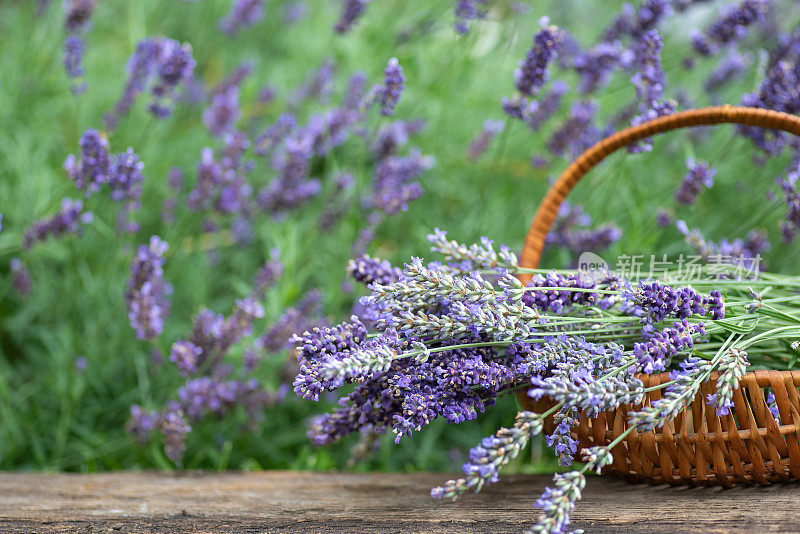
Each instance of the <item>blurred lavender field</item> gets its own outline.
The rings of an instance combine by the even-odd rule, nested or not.
[[[43,1],[17,0],[0,3],[0,273],[0,467],[91,471],[134,467],[234,469],[347,467],[355,456],[363,459],[356,469],[451,470],[465,459],[467,447],[513,418],[517,400],[507,395],[470,424],[448,425],[441,421],[395,447],[392,436],[352,438],[320,449],[305,436],[314,415],[328,410],[338,400],[332,395],[316,405],[297,398],[291,387],[297,368],[290,336],[313,326],[334,324],[357,312],[365,274],[347,260],[367,254],[398,264],[429,252],[425,236],[438,226],[463,243],[487,236],[518,249],[548,184],[580,152],[612,131],[676,110],[729,102],[800,113],[800,8],[791,0],[702,1],[462,0],[417,1],[353,0]],[[722,126],[670,134],[613,156],[579,185],[549,236],[543,267],[571,267],[580,252],[595,251],[612,263],[623,254],[762,255],[770,271],[798,273],[797,229],[800,225],[799,142],[769,131]],[[536,444],[517,470],[551,469],[554,461]]]

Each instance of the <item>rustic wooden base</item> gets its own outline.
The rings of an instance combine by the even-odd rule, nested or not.
[[[547,476],[510,476],[476,496],[469,496],[458,503],[437,503],[428,497],[429,488],[446,480],[446,474],[371,474],[274,472],[250,473],[139,473],[131,472],[83,475],[75,474],[0,473],[0,532],[172,533],[327,532],[373,532],[398,533],[421,532],[522,532],[538,515],[532,504],[551,479]],[[574,514],[573,528],[585,528],[588,533],[615,532],[800,532],[800,483],[728,489],[633,485],[612,478],[590,478],[583,500]]]

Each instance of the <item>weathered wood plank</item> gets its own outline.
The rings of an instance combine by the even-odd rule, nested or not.
[[[443,474],[373,474],[278,472],[240,473],[145,473],[128,472],[84,475],[74,474],[0,473],[0,532],[119,532],[123,533],[224,532],[388,532],[520,532],[534,521],[536,513],[531,504],[550,481],[550,476],[509,476],[480,495],[469,497],[457,503],[437,503],[428,497],[429,488],[448,478]],[[723,489],[655,487],[635,485],[604,477],[591,479],[575,516],[574,527],[594,532],[800,532],[800,485],[793,483],[762,487]]]

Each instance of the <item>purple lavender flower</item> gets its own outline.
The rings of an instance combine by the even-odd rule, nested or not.
[[[601,37],[601,42],[612,42],[631,34],[633,30],[634,19],[635,13],[632,5],[626,2],[622,6],[621,12],[604,28]]]
[[[659,25],[663,18],[670,14],[672,9],[667,0],[645,0],[636,11],[630,3],[623,4],[621,12],[602,33],[601,42],[612,42],[626,36],[630,36],[636,39]]]
[[[677,230],[685,236],[685,241],[699,254],[701,258],[708,261],[712,260],[716,263],[730,264],[743,269],[741,274],[751,276],[756,275],[751,271],[762,269],[760,254],[770,248],[770,243],[762,232],[754,230],[749,233],[746,239],[737,238],[732,241],[724,239],[718,243],[707,241],[699,229],[690,229],[685,221],[679,220],[676,223]]]
[[[382,87],[380,88],[381,114],[385,116],[392,116],[403,91],[406,79],[403,73],[403,70],[396,58],[391,58],[388,63],[384,75],[384,82]]]
[[[532,48],[528,50],[526,58],[520,62],[519,67],[514,74],[515,86],[521,95],[528,96],[535,96],[547,80],[549,66],[555,57],[558,49],[560,38],[560,30],[556,27],[550,25],[547,16],[540,19],[541,31],[534,35]]]
[[[12,275],[12,285],[17,293],[19,295],[23,297],[29,295],[32,289],[32,285],[30,273],[26,267],[19,258],[13,257],[10,261],[10,268]]]
[[[76,35],[70,35],[65,38],[64,45],[64,65],[67,76],[74,79],[84,76],[84,70],[82,65],[84,50],[84,43],[82,38]],[[77,95],[86,91],[87,87],[86,83],[73,83],[71,87],[72,93]]]
[[[321,103],[327,103],[333,88],[333,77],[336,70],[336,66],[332,59],[327,59],[317,68],[310,71],[307,75],[307,79],[294,93],[290,98],[290,102],[294,107],[298,106],[303,102],[310,99],[315,98]]]
[[[318,131],[307,127],[296,132],[286,139],[283,150],[275,155],[272,164],[279,173],[278,177],[258,192],[256,201],[261,208],[275,215],[280,214],[288,210],[296,208],[315,196],[321,191],[321,185],[319,180],[309,177],[310,169],[310,161],[314,154],[314,144],[319,139]]]
[[[455,28],[458,33],[463,35],[468,32],[472,21],[486,16],[485,6],[488,4],[488,0],[456,0],[454,9],[455,21]]]
[[[188,341],[180,340],[173,344],[169,358],[169,360],[175,364],[183,377],[185,377],[198,372],[198,361],[203,352],[202,348],[195,345]]]
[[[468,150],[467,157],[472,160],[478,159],[487,149],[489,145],[496,135],[503,131],[505,127],[505,123],[497,120],[488,119],[484,122],[481,130],[471,142]]]
[[[254,142],[254,152],[259,155],[264,156],[269,156],[276,147],[290,134],[297,124],[295,117],[289,113],[284,113],[279,116],[276,121],[257,137]]]
[[[344,94],[342,102],[342,107],[349,109],[358,109],[360,106],[363,99],[367,81],[367,75],[363,72],[359,71],[350,76]]]
[[[653,30],[646,33],[638,40],[634,49],[636,72],[631,79],[636,89],[638,98],[648,107],[653,108],[653,104],[662,98],[665,78],[661,65],[661,59],[660,55],[663,44],[658,32]]]
[[[130,413],[131,417],[126,426],[126,428],[140,444],[146,443],[151,433],[155,430],[159,423],[159,415],[155,412],[145,410],[140,406],[135,404],[130,407]]]
[[[189,192],[186,202],[189,209],[196,211],[211,209],[220,214],[244,213],[253,189],[243,175],[249,171],[249,167],[242,165],[242,155],[249,146],[249,142],[241,132],[234,132],[225,135],[224,139],[225,145],[217,160],[212,149],[207,147],[201,150],[201,159],[197,166],[197,177],[195,188]]]
[[[270,258],[259,269],[254,279],[253,288],[251,292],[252,297],[258,299],[262,298],[267,289],[271,287],[283,275],[284,269],[284,264],[279,260],[280,250],[276,248],[270,251]]]
[[[73,34],[77,34],[85,32],[90,21],[94,10],[96,6],[95,0],[66,0],[62,3],[65,14],[65,28],[68,33]]]
[[[171,292],[171,287],[164,279],[164,255],[168,247],[167,243],[162,240],[157,236],[152,236],[149,245],[140,245],[131,266],[131,273],[125,298],[127,303],[131,327],[136,330],[138,338],[151,340],[157,338],[162,333],[164,321],[169,312],[170,305],[168,296]]]
[[[569,115],[565,120],[551,135],[547,142],[547,147],[553,154],[562,156],[568,153],[577,155],[593,144],[597,133],[592,125],[597,111],[597,104],[592,101],[574,101]]]
[[[538,131],[550,117],[554,115],[558,110],[561,104],[562,99],[569,89],[569,86],[564,82],[560,80],[556,80],[551,86],[547,93],[541,96],[536,100],[532,100],[523,105],[520,109],[520,118],[534,131]]]
[[[711,406],[715,407],[715,412],[717,416],[722,416],[730,414],[730,408],[734,406],[733,399],[733,390],[738,388],[739,381],[744,375],[749,362],[747,358],[747,353],[743,350],[731,348],[722,355],[719,365],[720,374],[716,383],[716,392],[712,394],[707,394],[706,403]]]
[[[671,100],[662,100],[664,87],[666,80],[661,64],[661,59],[660,55],[662,46],[661,38],[656,30],[651,30],[640,36],[634,48],[636,72],[631,79],[636,89],[639,100],[639,107],[641,114],[633,117],[630,124],[634,126],[661,116],[672,114],[675,110],[675,102]],[[648,140],[643,141],[628,147],[629,152],[651,151],[652,146]]]
[[[780,414],[774,393],[770,390],[766,398],[767,405],[770,412],[773,417],[778,425],[782,424],[781,423]]]
[[[696,162],[691,157],[686,160],[688,171],[685,177],[679,188],[675,193],[675,201],[681,204],[690,205],[694,203],[698,194],[700,193],[703,187],[710,188],[713,186],[713,181],[716,169],[705,162]]]
[[[768,69],[757,93],[749,93],[742,96],[741,103],[746,106],[765,108],[793,114],[800,113],[800,66],[795,62],[781,60]],[[783,132],[744,125],[738,127],[740,132],[751,139],[755,145],[769,155],[777,155],[787,143],[787,135]]]
[[[182,458],[185,452],[186,446],[185,442],[187,434],[193,430],[186,420],[182,410],[178,409],[174,410],[169,410],[163,417],[161,421],[161,431],[164,437],[165,451],[168,458],[175,462],[179,462]]]
[[[403,272],[400,269],[392,266],[387,260],[383,260],[376,258],[371,258],[368,254],[358,258],[349,260],[346,270],[349,276],[361,283],[368,286],[374,282],[384,285],[390,284],[398,280]]]
[[[581,499],[581,495],[586,483],[584,475],[576,470],[563,474],[556,474],[553,479],[555,483],[555,489],[547,488],[536,502],[535,506],[543,510],[537,524],[531,528],[530,532],[562,533],[567,532],[566,528],[570,523],[570,515],[577,501]]]
[[[433,166],[435,161],[431,156],[423,156],[417,149],[412,149],[407,157],[392,156],[383,160],[376,166],[373,176],[373,190],[372,203],[375,208],[379,209],[388,215],[392,215],[407,209],[408,203],[422,195],[423,191],[419,182],[413,180]]]
[[[748,33],[748,26],[765,20],[769,4],[767,0],[744,0],[737,6],[728,6],[718,19],[712,23],[704,33],[696,32],[692,35],[693,47],[698,54],[708,56],[716,53],[722,45],[733,42],[740,39]]]
[[[128,200],[138,200],[141,195],[141,185],[144,179],[142,173],[144,165],[130,147],[126,152],[115,155],[109,168],[108,181],[111,199],[118,202]]]
[[[663,208],[659,208],[656,215],[656,220],[658,225],[663,228],[664,227],[671,226],[675,221],[674,216],[669,212]]]
[[[264,85],[259,89],[258,96],[258,102],[262,104],[268,104],[272,102],[276,97],[277,93],[274,87],[270,85]]]
[[[720,60],[718,64],[706,80],[704,84],[705,89],[709,92],[716,92],[726,84],[738,77],[748,67],[751,62],[750,54],[744,55],[732,48],[726,56]]]
[[[611,224],[606,224],[594,229],[587,228],[591,225],[591,217],[583,211],[581,207],[563,202],[559,208],[558,215],[546,239],[546,244],[563,247],[573,252],[578,253],[589,251],[602,251],[620,239],[622,233],[619,228]]]
[[[639,8],[636,13],[634,26],[631,30],[631,34],[635,39],[652,30],[658,26],[663,18],[671,14],[672,10],[668,0],[645,0]]]
[[[81,234],[82,226],[91,222],[93,218],[92,212],[84,212],[82,201],[64,198],[61,203],[61,208],[59,212],[49,218],[37,220],[24,232],[22,243],[24,248],[29,249],[36,243],[44,241],[50,237],[58,237],[65,234]]]
[[[788,243],[792,242],[800,226],[800,167],[787,174],[786,178],[782,180],[776,180],[783,193],[787,209],[787,213],[786,220],[781,222],[780,228],[784,241]]]
[[[672,327],[667,327],[660,331],[654,333],[648,341],[634,343],[634,354],[638,358],[641,371],[648,374],[665,370],[673,358],[681,352],[692,347],[694,342],[694,337],[705,334],[704,323],[688,324],[684,318],[681,322],[675,322]]]
[[[153,115],[163,119],[171,113],[170,101],[176,100],[178,86],[192,79],[196,64],[191,54],[191,48],[188,44],[182,45],[177,41],[163,37],[145,38],[138,43],[135,51],[131,56],[127,64],[128,79],[122,95],[113,108],[103,119],[108,129],[114,129],[121,118],[127,114],[137,96],[149,88],[152,98],[148,108]]]
[[[435,499],[455,500],[468,490],[479,492],[485,484],[498,481],[500,469],[510,461],[517,457],[533,436],[541,433],[542,427],[542,417],[538,414],[524,411],[517,414],[516,421],[512,428],[502,428],[493,436],[482,438],[480,445],[471,449],[469,455],[469,462],[463,464],[464,478],[455,480],[448,480],[442,487],[432,488],[431,497]]]
[[[111,165],[108,142],[97,130],[87,129],[82,135],[80,141],[81,154],[79,163],[72,153],[66,159],[63,166],[68,175],[75,183],[77,189],[84,192],[88,196],[99,190],[101,186],[109,181],[109,169]]]
[[[216,93],[212,95],[210,105],[203,111],[203,122],[207,129],[215,136],[219,137],[233,130],[241,114],[239,106],[239,90],[237,86],[232,86],[224,90]]]
[[[341,0],[343,5],[340,17],[334,28],[336,32],[340,34],[347,33],[358,19],[363,15],[367,5],[371,0]]]
[[[310,290],[293,306],[286,309],[282,314],[258,340],[265,351],[274,353],[293,348],[293,342],[290,340],[296,332],[325,327],[327,323],[322,316],[320,301],[321,296],[318,290]]]
[[[573,61],[573,68],[581,77],[578,89],[581,93],[589,94],[606,85],[616,67],[629,68],[633,60],[633,52],[623,47],[618,40],[613,42],[602,42],[589,50],[576,55]]]
[[[377,159],[382,160],[389,156],[393,155],[402,147],[408,143],[410,137],[423,129],[426,124],[424,120],[419,119],[408,121],[398,120],[390,122],[382,126],[376,136],[371,148]]]
[[[265,16],[265,6],[266,0],[232,0],[232,4],[229,13],[218,22],[219,29],[228,36],[233,36],[244,28],[252,26],[262,21]]]
[[[171,190],[175,192],[179,192],[182,190],[184,179],[184,173],[182,167],[175,166],[171,167],[167,173],[167,182]]]
[[[305,1],[299,0],[295,0],[284,4],[284,21],[288,24],[296,24],[306,17],[308,11],[308,7]]]

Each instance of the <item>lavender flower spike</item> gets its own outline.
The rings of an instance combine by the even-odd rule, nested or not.
[[[468,490],[479,492],[485,484],[498,481],[500,469],[518,456],[519,452],[526,447],[531,437],[541,433],[543,426],[543,420],[542,415],[526,411],[522,411],[517,414],[515,425],[510,428],[502,428],[493,436],[483,438],[479,446],[471,449],[469,456],[469,462],[463,465],[465,478],[449,480],[442,486],[431,489],[431,495],[434,499],[455,500]]]
[[[224,18],[220,19],[218,24],[221,31],[229,36],[233,35],[245,28],[259,23],[265,17],[265,6],[266,0],[233,0],[230,12]]]
[[[717,389],[716,393],[708,395],[706,400],[709,405],[715,407],[716,416],[722,416],[730,413],[730,408],[734,405],[732,400],[733,390],[738,389],[739,381],[744,375],[748,364],[747,353],[743,350],[735,348],[731,348],[722,356],[719,367],[721,371],[716,383]]]
[[[581,495],[586,483],[584,475],[576,471],[554,475],[555,489],[547,488],[534,505],[542,510],[538,523],[530,528],[527,533],[561,533],[566,532],[565,528],[570,524],[570,515]]]
[[[695,162],[693,158],[689,158],[686,163],[688,171],[684,179],[679,188],[675,193],[675,201],[681,204],[692,205],[703,187],[710,188],[713,186],[713,179],[717,169],[704,162]]]
[[[455,26],[455,30],[460,34],[466,34],[469,29],[471,21],[485,17],[487,12],[483,9],[479,8],[479,5],[486,6],[489,0],[457,0],[454,9],[454,14],[456,19]]]
[[[371,0],[342,0],[343,4],[340,17],[334,28],[336,32],[340,34],[347,33],[358,19],[363,15],[367,5]]]
[[[555,26],[550,26],[548,17],[544,17],[539,21],[542,28],[533,38],[533,46],[528,51],[525,59],[519,63],[519,67],[514,74],[515,86],[520,93],[525,96],[535,96],[547,80],[549,66],[556,55],[560,39],[560,30]]]
[[[74,79],[79,78],[85,73],[82,65],[84,50],[84,43],[81,37],[74,35],[70,35],[65,38],[64,45],[64,65],[67,76]],[[73,83],[71,87],[72,93],[76,95],[80,94],[86,91],[87,87],[86,83]]]
[[[381,89],[381,114],[387,116],[392,116],[403,91],[406,79],[397,58],[391,58],[388,63],[384,75],[384,83]]]
[[[434,233],[427,236],[428,240],[431,244],[431,250],[443,255],[446,261],[462,265],[468,265],[467,271],[479,269],[504,269],[514,273],[518,268],[518,261],[516,256],[506,245],[501,245],[499,253],[494,250],[492,241],[485,237],[481,238],[480,245],[476,244],[467,247],[453,240],[448,241],[446,232],[435,227]]]
[[[476,136],[471,143],[467,153],[469,160],[475,160],[485,153],[489,145],[496,135],[503,131],[505,127],[505,123],[497,120],[487,119],[483,124],[482,129]]]
[[[154,339],[161,334],[165,317],[169,312],[169,303],[168,296],[171,291],[171,286],[163,280],[164,255],[168,247],[167,243],[162,240],[157,236],[152,236],[148,246],[140,245],[131,267],[131,276],[128,282],[128,289],[125,297],[128,308],[130,324],[136,330],[138,339]]]
[[[68,198],[63,198],[61,205],[61,210],[57,213],[49,218],[37,220],[26,230],[23,236],[22,244],[24,248],[29,249],[38,242],[45,241],[49,236],[57,237],[64,234],[80,234],[83,225],[92,222],[93,216],[91,212],[83,212],[83,203],[79,200],[74,201]]]
[[[708,56],[717,52],[721,46],[738,40],[745,36],[748,31],[747,26],[763,21],[766,17],[769,5],[769,0],[744,0],[737,6],[731,6],[703,33],[694,33],[692,37],[692,44],[697,53],[704,56]]]
[[[387,285],[396,282],[402,275],[401,269],[392,266],[389,261],[370,257],[369,255],[365,255],[358,258],[349,260],[346,270],[348,275],[357,281],[367,286],[376,282],[382,285]]]

